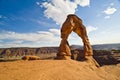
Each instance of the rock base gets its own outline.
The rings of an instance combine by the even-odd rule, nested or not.
[[[94,56],[85,56],[85,61],[89,62],[87,63],[92,63],[90,64],[97,66],[95,67],[100,67],[100,66],[97,62],[93,57]]]
[[[71,57],[69,56],[58,56],[54,59],[59,60],[71,60]]]

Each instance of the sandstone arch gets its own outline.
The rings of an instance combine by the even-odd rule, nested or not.
[[[60,59],[65,59],[66,56],[71,56],[71,53],[68,41],[67,40],[69,35],[73,30],[77,35],[78,33],[79,38],[80,36],[84,45],[84,57],[88,59],[88,57],[92,56],[93,55],[93,51],[88,38],[86,29],[82,22],[82,20],[80,18],[73,14],[69,14],[66,19],[62,26],[61,31],[61,39],[62,39],[60,44],[58,53],[57,54],[57,58]]]

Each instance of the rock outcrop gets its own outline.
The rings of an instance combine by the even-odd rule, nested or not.
[[[40,59],[54,59],[56,56],[57,51],[58,53],[58,47],[46,47],[34,48],[30,49],[32,48],[26,48],[22,47],[24,48],[0,48],[0,58],[4,58],[6,59],[5,60],[3,60],[1,59],[0,62],[8,61],[6,60],[7,57],[8,59],[11,58],[15,60],[23,56],[28,55],[33,55],[31,54],[39,56],[40,56]],[[119,64],[120,62],[120,50],[93,50],[93,54],[94,54],[93,56],[96,61],[102,66],[103,65],[108,65]],[[84,60],[84,49],[83,51],[82,46],[80,47],[74,47],[76,46],[70,48],[71,50],[71,58],[75,60],[81,61]],[[64,59],[68,59],[70,57],[68,56],[66,57],[65,55]],[[32,53],[34,50],[35,48],[35,50],[34,54]],[[67,54],[63,52],[62,54]],[[98,46],[99,48],[99,45]]]
[[[94,59],[98,62],[100,66],[106,65],[110,65],[119,64],[120,62],[120,50],[113,50],[115,51],[111,50],[93,50],[94,56],[93,54]],[[83,50],[77,49],[73,49],[75,50],[71,50],[72,56],[71,54],[71,59],[79,61],[83,61],[84,59],[84,55]]]
[[[61,39],[62,37],[61,43],[59,49],[59,51],[57,55],[59,57],[60,56],[64,56],[62,55],[67,56],[71,56],[71,54],[68,41],[67,40],[69,35],[73,30],[77,35],[78,33],[79,38],[80,36],[82,40],[84,45],[84,55],[87,56],[92,56],[93,54],[92,48],[89,41],[86,30],[85,26],[82,24],[82,20],[75,15],[73,14],[69,14],[71,15],[68,15],[66,20],[63,24],[61,30]],[[67,54],[62,54],[63,52]]]
[[[76,33],[77,35],[78,33],[79,38],[80,36],[84,45],[84,57],[86,60],[93,61],[94,64],[95,62],[95,65],[99,66],[95,60],[91,58],[94,58],[92,57],[93,55],[93,51],[88,38],[85,26],[83,24],[81,19],[75,15],[73,14],[71,14],[67,16],[67,18],[63,24],[61,30],[61,40],[62,38],[60,45],[59,50],[57,54],[57,58],[60,59],[65,59],[65,56],[69,56],[70,58],[71,54],[70,49],[68,41],[67,42],[68,37],[72,31]]]
[[[26,55],[27,56],[23,56],[22,59],[23,60],[40,60],[40,57],[38,56]]]
[[[19,47],[15,48],[0,48],[0,57],[20,57],[26,55],[35,55],[44,54],[57,53],[58,49],[58,47],[45,47],[35,48],[31,48],[27,47],[29,48],[25,47]]]

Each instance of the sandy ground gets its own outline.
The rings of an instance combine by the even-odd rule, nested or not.
[[[79,62],[71,60],[38,60],[34,61],[22,61],[6,62],[0,62],[0,80],[120,80],[120,64],[108,66],[105,66],[98,68],[91,64],[86,62]]]

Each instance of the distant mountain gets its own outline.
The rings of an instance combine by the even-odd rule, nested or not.
[[[109,50],[113,49],[120,50],[120,43],[115,43],[117,44],[105,44],[95,45],[91,46],[94,48],[92,49],[99,50]]]
[[[120,43],[117,43],[113,44],[102,44],[92,45],[92,48],[95,50],[110,50],[115,49],[116,50],[120,50]],[[71,49],[83,49],[83,46],[79,45],[71,45]]]
[[[71,50],[78,49],[83,49],[83,46],[79,45],[72,45],[70,46]]]

